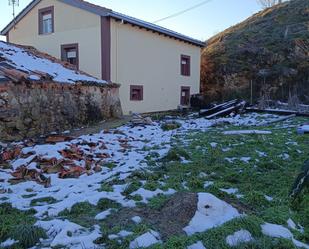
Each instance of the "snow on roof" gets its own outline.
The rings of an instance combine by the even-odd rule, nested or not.
[[[105,84],[108,82],[100,80],[80,71],[75,70],[73,66],[68,63],[60,61],[53,57],[40,52],[34,48],[16,45],[0,41],[0,74],[10,79],[20,80],[22,79],[32,81],[38,81],[47,76],[54,82],[65,83],[70,83],[83,82]]]

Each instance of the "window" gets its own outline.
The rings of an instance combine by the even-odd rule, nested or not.
[[[39,10],[39,34],[49,34],[54,32],[54,7],[52,6],[50,7],[49,7],[42,9]]]
[[[143,86],[137,85],[131,85],[130,88],[130,100],[133,101],[142,101],[143,99]]]
[[[76,69],[78,69],[79,65],[78,45],[79,44],[66,44],[61,46],[61,58],[62,60],[67,62],[71,64],[76,66]]]
[[[190,56],[182,55],[181,56],[181,75],[186,76],[190,76]]]

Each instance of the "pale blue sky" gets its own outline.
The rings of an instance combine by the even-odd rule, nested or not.
[[[230,26],[238,23],[262,9],[257,3],[256,0],[210,0],[210,2],[198,8],[171,19],[159,23],[157,24],[200,40],[204,40],[209,38],[218,32],[222,31]],[[152,22],[180,11],[202,2],[202,0],[118,0],[88,0],[88,1],[114,10],[140,19]],[[8,0],[0,0],[0,29],[2,30],[12,18],[12,7],[8,5]],[[21,11],[31,0],[20,0],[20,5],[17,9],[17,13]]]

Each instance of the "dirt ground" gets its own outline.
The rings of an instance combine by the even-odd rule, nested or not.
[[[130,121],[132,117],[130,116],[123,116],[122,118],[118,119],[111,119],[102,121],[96,124],[91,125],[77,129],[70,131],[67,135],[71,136],[76,137],[87,134],[93,134],[101,132],[102,130],[116,128],[125,124]]]
[[[135,216],[141,217],[144,222],[148,224],[161,234],[161,238],[165,240],[175,235],[185,235],[183,228],[188,225],[190,221],[194,215],[196,211],[197,204],[198,198],[196,193],[176,193],[159,209],[155,209],[147,207],[138,207],[130,209],[126,208],[119,211],[113,215],[109,217],[108,221],[111,228],[114,224],[118,224],[125,225],[131,222],[131,218]]]

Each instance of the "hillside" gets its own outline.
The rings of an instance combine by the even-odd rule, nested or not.
[[[258,100],[262,95],[273,99],[288,100],[289,96],[293,96],[297,95],[302,102],[309,103],[309,0],[292,0],[257,13],[243,22],[224,31],[208,40],[208,44],[202,53],[201,79],[202,89],[203,93],[209,101],[218,100],[222,100],[234,97],[239,97],[250,99],[251,94],[251,81],[252,83],[253,101]]]

